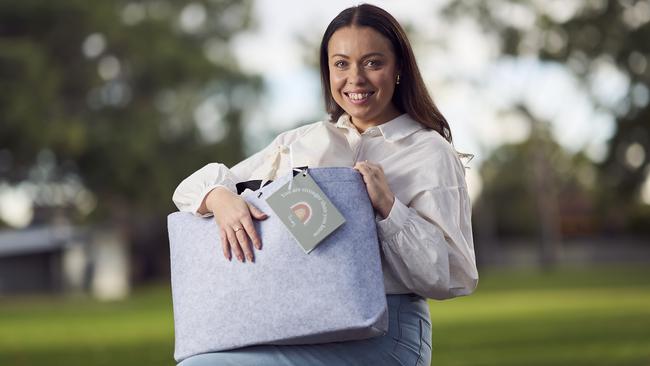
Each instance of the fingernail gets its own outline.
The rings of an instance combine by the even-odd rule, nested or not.
[[[259,243],[255,243],[255,245],[256,249],[260,250],[261,248],[261,244]]]
[[[247,258],[250,262],[254,262],[254,260],[252,256],[253,255],[248,255]]]
[[[243,263],[243,256],[239,255],[237,255],[238,260]]]

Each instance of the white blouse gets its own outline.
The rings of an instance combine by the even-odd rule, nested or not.
[[[180,210],[202,216],[197,211],[205,196],[215,187],[224,186],[236,193],[236,182],[256,179],[274,179],[290,172],[292,167],[304,166],[315,167],[340,166],[353,167],[357,161],[367,160],[382,166],[389,185],[395,196],[395,201],[386,219],[376,216],[386,294],[416,293],[428,298],[445,299],[472,293],[478,282],[471,225],[471,205],[466,186],[464,167],[452,145],[434,130],[425,127],[405,114],[378,126],[368,128],[360,134],[345,113],[335,122],[319,121],[282,133],[266,148],[230,168],[220,163],[208,164],[183,180],[174,192],[173,201]]]

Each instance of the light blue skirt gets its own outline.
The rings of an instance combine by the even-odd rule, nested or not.
[[[182,361],[178,366],[316,366],[349,365],[407,365],[412,366],[431,365],[431,339],[432,335],[429,309],[426,300],[419,296],[411,294],[387,295],[389,318],[389,329],[386,335],[365,340],[305,345],[270,345],[252,346],[233,350],[202,354],[190,357]]]

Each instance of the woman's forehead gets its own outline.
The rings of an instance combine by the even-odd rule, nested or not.
[[[338,55],[350,57],[363,57],[370,54],[382,54],[387,56],[392,54],[392,48],[389,40],[371,27],[354,27],[344,27],[337,30],[330,39],[328,45],[328,54],[331,57]]]

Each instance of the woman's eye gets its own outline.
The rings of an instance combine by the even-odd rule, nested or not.
[[[367,66],[372,67],[376,67],[380,66],[380,62],[376,60],[370,60],[366,62]]]
[[[345,61],[336,61],[334,64],[334,66],[340,68],[345,66]]]

